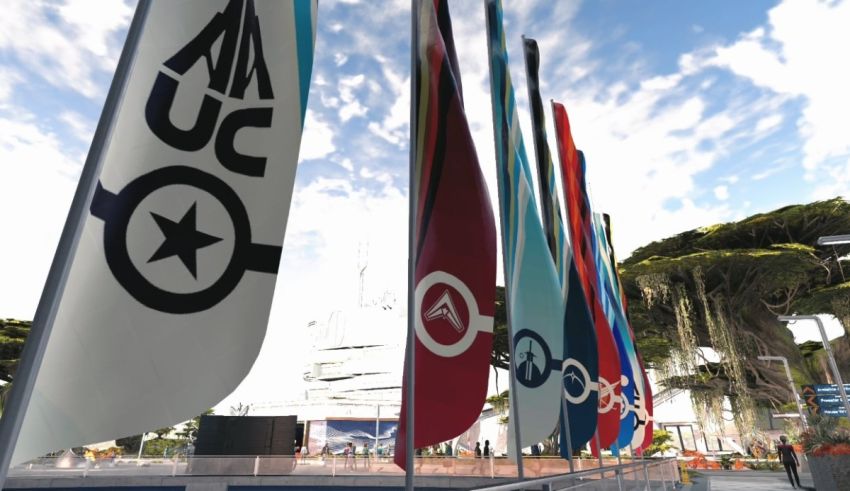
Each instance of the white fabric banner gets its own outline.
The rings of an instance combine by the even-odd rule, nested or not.
[[[151,4],[130,74],[102,160],[102,169],[74,257],[15,451],[13,465],[55,450],[142,433],[192,418],[226,397],[250,371],[265,335],[292,192],[312,65],[316,11],[316,1],[162,0]]]

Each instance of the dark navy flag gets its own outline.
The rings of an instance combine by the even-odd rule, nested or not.
[[[591,389],[598,381],[598,368],[597,343],[594,325],[588,309],[570,246],[567,242],[556,185],[555,171],[545,129],[545,115],[539,88],[539,70],[540,60],[537,42],[533,39],[524,39],[524,46],[533,128],[544,227],[546,232],[549,248],[558,270],[561,289],[566,305],[564,320],[564,360],[561,367],[563,388],[563,395],[566,399],[568,418],[562,412],[560,424],[560,441],[561,453],[565,458],[572,455],[568,450],[566,430],[569,429],[572,450],[581,449],[595,434],[597,420],[598,392]]]

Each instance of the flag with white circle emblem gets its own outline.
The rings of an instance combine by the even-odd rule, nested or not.
[[[531,171],[519,125],[515,96],[509,70],[501,3],[497,0],[487,0],[486,13],[490,67],[491,99],[493,113],[498,185],[500,194],[503,254],[505,261],[506,297],[514,373],[511,389],[512,400],[508,444],[509,457],[519,458],[522,448],[544,441],[558,425],[561,409],[565,300],[554,261],[549,249],[533,191]]]
[[[412,253],[415,261],[413,318],[415,334],[413,401],[408,398],[409,380],[404,380],[402,407],[395,449],[395,462],[404,469],[406,463],[408,430],[407,407],[414,403],[414,447],[419,448],[449,440],[463,433],[479,418],[486,396],[493,336],[493,317],[495,308],[496,242],[495,221],[464,109],[460,74],[455,52],[447,0],[426,0],[413,3],[419,9],[413,12],[415,25],[414,63],[417,89],[411,98],[416,135],[411,196],[415,233]]]
[[[144,21],[106,140],[94,189],[82,190],[92,196],[84,217],[68,217],[82,223],[58,306],[15,450],[13,464],[53,451],[135,434],[187,420],[214,405],[232,391],[250,370],[265,335],[288,214],[311,76],[317,1],[194,0],[141,2]]]

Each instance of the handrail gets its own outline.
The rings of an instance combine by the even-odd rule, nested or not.
[[[627,469],[646,468],[651,464],[658,465],[677,460],[673,458],[665,458],[665,459],[650,461],[642,460],[624,464],[620,464],[598,468],[585,470],[541,478],[518,481],[510,483],[480,488],[473,488],[473,491],[514,491],[534,486],[543,486],[553,484],[566,479],[580,479],[586,476],[607,472],[615,472]]]

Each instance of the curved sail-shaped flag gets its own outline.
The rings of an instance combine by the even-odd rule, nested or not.
[[[492,339],[496,274],[496,239],[495,220],[464,110],[448,7],[446,0],[429,0],[413,3],[420,8],[415,14],[417,45],[415,51],[417,91],[412,100],[416,128],[414,182],[411,197],[415,215],[415,267],[414,276],[415,294],[414,317],[416,338],[414,360],[414,447],[424,447],[451,439],[464,432],[478,419],[486,397]],[[404,468],[406,463],[407,409],[407,383],[405,379],[399,430],[396,441],[395,463]]]
[[[571,242],[576,259],[576,265],[590,311],[593,318],[596,332],[599,366],[599,381],[597,387],[599,399],[597,431],[601,447],[606,448],[616,442],[620,428],[620,384],[621,372],[619,356],[614,338],[601,304],[592,243],[592,230],[589,201],[586,192],[584,178],[584,157],[582,152],[577,151],[571,134],[569,122],[564,106],[554,102],[553,107],[567,213]]]
[[[634,431],[630,445],[635,450],[641,450],[652,443],[652,393],[642,356],[637,349],[636,337],[629,318],[627,297],[623,288],[612,240],[611,220],[607,214],[603,214],[603,222],[605,235],[609,245],[610,263],[613,267],[613,280],[619,293],[622,310],[626,316],[629,337],[635,350],[633,365],[635,384],[635,396],[632,411],[634,415]]]
[[[561,406],[561,367],[562,363],[564,302],[556,269],[548,248],[532,187],[532,176],[519,126],[515,97],[508,68],[501,4],[498,0],[486,0],[486,11],[498,184],[501,204],[501,218],[506,289],[515,374],[512,389],[511,424],[509,428],[508,447],[511,458],[517,458],[521,449],[517,449],[515,433],[519,427],[521,447],[541,442],[551,434],[558,424]]]
[[[621,426],[616,447],[620,449],[631,445],[635,424],[635,394],[640,394],[643,381],[638,368],[635,348],[630,334],[630,330],[621,300],[619,285],[615,278],[612,251],[604,224],[604,219],[601,214],[593,213],[593,221],[595,233],[599,285],[603,293],[601,297],[604,310],[612,328],[619,354],[622,374],[621,379]]]
[[[122,82],[114,111],[104,110],[105,120],[112,121],[94,188],[77,190],[87,204],[84,215],[68,217],[82,224],[78,242],[70,248],[70,265],[14,453],[13,464],[53,451],[140,433],[190,419],[220,401],[236,388],[253,365],[265,335],[291,198],[312,68],[317,3],[310,0],[275,2],[193,0],[181,2],[142,2],[146,15],[126,82]]]
[[[543,220],[549,246],[559,274],[562,295],[566,303],[564,319],[564,361],[562,365],[562,379],[567,415],[562,408],[560,446],[562,456],[567,458],[590,441],[596,431],[598,394],[590,388],[598,381],[598,364],[595,328],[587,306],[574,261],[572,250],[566,239],[556,184],[555,169],[548,144],[545,127],[545,115],[539,89],[538,75],[540,62],[539,50],[535,39],[524,39],[524,46],[534,137]],[[572,448],[568,448],[567,429]]]

